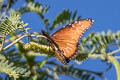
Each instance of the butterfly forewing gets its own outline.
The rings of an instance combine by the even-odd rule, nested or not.
[[[68,25],[54,33],[52,36],[52,38],[55,42],[55,43],[59,45],[59,49],[64,51],[64,55],[68,58],[72,57],[70,56],[74,56],[74,55],[77,50],[77,48],[78,42],[80,38],[86,30],[90,28],[93,23],[94,22],[90,19],[85,19],[87,20],[83,20],[75,22],[72,24]]]

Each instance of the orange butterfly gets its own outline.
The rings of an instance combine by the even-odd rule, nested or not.
[[[75,53],[77,53],[79,40],[85,31],[90,28],[93,23],[94,23],[94,20],[90,19],[82,19],[82,20],[74,22],[74,23],[67,25],[54,33],[52,36],[50,36],[46,33],[43,31],[42,30],[43,35],[47,37],[49,42],[50,42],[50,46],[54,49],[56,57],[64,64],[67,64],[70,60],[75,58],[77,54]]]

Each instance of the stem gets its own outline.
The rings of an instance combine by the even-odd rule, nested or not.
[[[21,36],[10,44],[4,48],[3,47],[2,51],[7,49],[18,42],[23,38],[27,36],[28,36],[29,33],[27,33]],[[30,36],[42,37],[47,38],[45,36],[37,34],[37,36],[34,32],[33,34],[30,34]]]
[[[117,80],[120,80],[120,65],[118,61],[112,56],[109,56],[108,58],[114,65],[116,70],[117,76]]]
[[[119,52],[120,52],[120,48],[118,48],[118,49],[113,51],[109,53],[106,53],[111,56]]]
[[[89,58],[98,58],[105,59],[106,55],[102,54],[89,54]],[[117,53],[120,52],[120,48],[118,48],[118,49],[108,53],[107,54],[106,52],[107,56],[112,56]],[[120,56],[115,56],[115,57],[120,59]]]
[[[4,36],[0,49],[0,53],[2,50],[4,45],[5,39],[5,38]]]
[[[17,39],[13,42],[4,48],[2,49],[4,50],[8,49],[10,47],[15,44],[23,38],[27,36],[27,33]]]
[[[113,56],[117,59],[120,59],[120,56]]]
[[[102,54],[91,54],[90,53],[89,58],[95,58],[93,59],[100,58],[104,60],[106,56]]]
[[[10,0],[8,2],[5,10],[0,17],[0,19],[1,21],[2,17],[6,15],[7,10],[9,9],[10,4]]]

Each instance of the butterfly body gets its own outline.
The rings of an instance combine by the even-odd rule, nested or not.
[[[77,53],[79,40],[85,31],[90,28],[93,23],[93,20],[91,19],[85,19],[78,21],[74,22],[71,24],[67,25],[56,32],[51,36],[47,35],[44,31],[43,34],[43,35],[47,37],[48,39],[49,41],[50,39],[51,46],[54,50],[57,58],[62,62],[62,63],[67,64],[70,60],[75,58],[77,54],[75,53]]]

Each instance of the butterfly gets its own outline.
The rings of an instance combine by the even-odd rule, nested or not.
[[[67,64],[70,60],[75,58],[77,55],[78,48],[79,42],[80,39],[86,30],[87,30],[91,27],[94,22],[94,20],[89,18],[87,19],[81,19],[80,21],[76,21],[72,23],[67,25],[54,33],[50,36],[51,35],[49,35],[44,31],[42,31],[42,33],[46,38],[47,36],[48,42],[49,42],[51,47],[52,47],[55,52],[55,54],[59,61],[60,60],[63,64]]]

